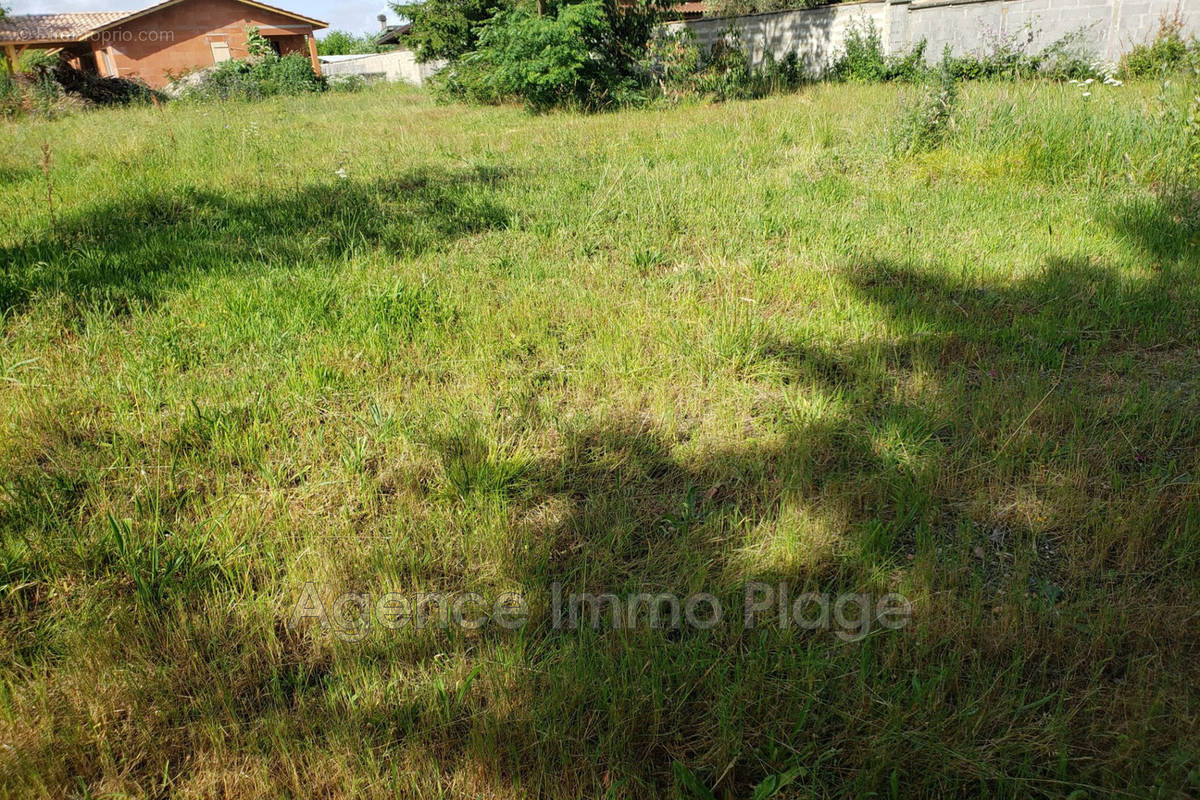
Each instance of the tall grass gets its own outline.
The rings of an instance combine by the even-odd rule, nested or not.
[[[889,133],[904,91],[888,86],[814,86],[790,97],[584,117],[435,105],[404,88],[228,104],[126,109],[9,124],[0,138],[0,307],[0,784],[9,796],[804,797],[1182,797],[1196,794],[1200,543],[1197,234],[1177,167],[1185,138],[1163,115],[1186,101],[1181,88],[1048,85],[971,83],[960,86],[952,133],[918,154],[895,156]],[[734,610],[749,580],[787,581],[795,591],[903,592],[915,605],[912,625],[850,643],[793,627],[553,631],[547,620],[554,583],[594,592],[712,592]],[[342,592],[522,592],[532,608],[522,631],[373,627],[355,642],[289,620],[310,582],[327,602]],[[45,203],[41,143],[51,143],[56,220]]]

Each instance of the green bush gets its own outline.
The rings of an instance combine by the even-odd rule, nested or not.
[[[1132,79],[1166,75],[1187,66],[1200,64],[1200,43],[1194,37],[1185,38],[1183,34],[1183,21],[1177,10],[1174,16],[1164,15],[1160,20],[1159,27],[1154,40],[1148,44],[1137,45],[1121,58],[1119,72],[1125,79]]]
[[[755,98],[797,88],[807,77],[796,52],[777,61],[768,54],[762,65],[753,67],[734,27],[705,54],[688,33],[653,32],[654,6],[647,0],[635,7],[602,0],[551,4],[542,16],[527,5],[498,13],[478,25],[476,48],[459,56],[434,82],[440,97],[490,103],[518,99],[537,112],[560,106],[590,110],[613,108],[658,98],[703,97],[719,100]],[[1037,53],[1029,52],[1037,33],[1029,24],[1013,35],[995,35],[981,53],[954,57],[947,47],[937,68],[928,66],[924,39],[904,54],[886,56],[880,32],[871,19],[851,24],[843,51],[824,76],[829,79],[856,82],[926,82],[935,73],[949,81],[1043,77],[1058,80],[1102,77],[1084,47],[1082,31],[1065,36]]]
[[[880,34],[873,21],[869,21],[865,26],[856,22],[851,24],[846,33],[844,54],[834,63],[832,74],[839,79],[860,82],[875,82],[885,80],[886,62]]]
[[[232,60],[221,63],[204,76],[203,80],[185,91],[184,97],[197,100],[226,99],[258,99],[279,95],[289,95],[324,91],[327,87],[326,81],[314,73],[310,60],[299,54],[291,54],[280,57],[272,54],[255,61]]]
[[[1186,79],[1175,85],[1164,84],[1158,99],[1163,111],[1158,121],[1158,129],[1165,137],[1163,149],[1172,168],[1170,172],[1162,176],[1166,182],[1186,186],[1195,196],[1196,201],[1200,205],[1200,70],[1196,70]]]
[[[651,40],[642,67],[644,73],[651,76],[656,84],[657,95],[671,100],[686,96],[700,96],[719,101],[735,99],[752,99],[773,93],[794,90],[805,80],[804,71],[795,53],[788,54],[783,60],[777,61],[768,53],[761,67],[752,67],[735,30],[731,30],[706,54],[701,53],[692,35],[687,31],[677,34],[658,34]]]
[[[317,50],[320,55],[338,55],[371,54],[380,51],[374,39],[368,35],[356,36],[346,31],[334,30],[329,33],[323,38],[317,41]]]
[[[325,81],[314,74],[310,58],[299,54],[291,54],[281,57],[266,57],[252,66],[251,75],[262,85],[267,96],[282,94],[299,94],[323,91],[326,87]]]
[[[949,44],[944,50],[941,64],[943,71],[950,73],[956,80],[1011,79],[1033,77],[1038,71],[1037,60],[1027,53],[1036,35],[1036,31],[1028,24],[1014,34],[990,34],[987,48],[980,53],[957,56],[951,54]]]
[[[647,77],[638,69],[652,30],[652,18],[643,6],[622,7],[596,0],[552,6],[541,16],[526,6],[499,13],[480,29],[477,49],[463,56],[439,83],[441,93],[485,103],[517,98],[537,112],[559,107],[597,110],[636,103],[646,98]]]
[[[957,78],[951,70],[944,66],[936,72],[918,102],[905,108],[894,134],[894,149],[900,153],[909,154],[931,150],[941,145],[948,137],[954,126],[954,115],[958,101]]]
[[[895,57],[886,57],[883,51],[882,38],[873,20],[868,19],[865,23],[853,22],[847,31],[844,52],[830,69],[830,76],[838,80],[857,82],[877,82],[898,80],[912,82],[922,80],[928,72],[924,57],[927,42],[922,40],[908,53]]]
[[[751,99],[762,95],[762,90],[739,40],[721,41],[714,45],[707,57],[702,60],[702,68],[697,74],[693,85],[698,94],[709,96],[716,100]]]
[[[752,68],[740,41],[732,35],[712,49],[708,57],[702,60],[702,66],[693,83],[695,93],[718,101],[759,98],[774,93],[793,90],[804,81],[803,71],[796,55],[791,53],[781,61],[776,61],[768,52],[761,67]]]
[[[672,99],[695,92],[694,81],[700,69],[702,58],[693,33],[687,27],[675,32],[659,28],[650,39],[640,66],[642,70],[657,87],[660,95]]]
[[[1069,33],[1039,51],[1031,53],[1029,49],[1038,32],[1028,23],[1021,31],[1011,35],[996,35],[991,37],[988,47],[980,53],[957,56],[951,54],[948,45],[943,54],[941,66],[959,80],[1010,80],[1040,77],[1057,80],[1096,78],[1103,77],[1086,46],[1082,29]]]
[[[21,113],[23,106],[20,90],[15,79],[6,68],[0,67],[0,117],[12,117]]]

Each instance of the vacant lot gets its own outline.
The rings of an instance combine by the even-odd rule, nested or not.
[[[433,106],[422,95],[394,89],[255,104],[100,112],[0,128],[0,782],[6,795],[534,797],[784,797],[1183,797],[1200,793],[1200,249],[1195,188],[1172,178],[1180,159],[1155,86],[968,85],[949,143],[925,155],[895,157],[889,132],[905,90],[831,85],[765,101],[586,117]],[[288,620],[310,581],[326,604],[342,592],[522,592],[531,609],[523,630],[372,626],[363,638]],[[901,592],[913,602],[912,623],[847,643],[829,631],[739,624],[747,581],[786,581],[797,592]],[[713,629],[553,630],[548,616],[555,581],[571,592],[714,592],[735,619]]]

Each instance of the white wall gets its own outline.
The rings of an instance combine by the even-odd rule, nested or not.
[[[736,29],[753,63],[758,64],[769,51],[778,61],[794,51],[813,73],[831,64],[843,50],[846,30],[853,21],[872,20],[882,36],[885,52],[895,54],[907,51],[922,39],[927,40],[926,56],[931,62],[940,59],[944,46],[949,44],[956,55],[987,51],[998,36],[1022,36],[1028,24],[1036,35],[1029,48],[1033,53],[1071,33],[1082,32],[1083,40],[1098,60],[1113,63],[1133,45],[1151,40],[1163,14],[1172,15],[1178,7],[1190,32],[1200,35],[1200,0],[916,0],[872,0],[861,2],[727,18],[706,18],[667,25],[672,29],[689,28],[704,50]]]
[[[381,79],[389,81],[402,81],[418,85],[422,85],[443,66],[445,62],[433,62],[421,63],[416,61],[414,53],[410,50],[399,50],[386,53],[364,55],[360,57],[322,61],[322,73],[330,77],[341,75],[357,75],[371,79]]]

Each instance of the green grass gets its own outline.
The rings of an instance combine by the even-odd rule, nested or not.
[[[763,101],[590,116],[529,116],[515,109],[440,107],[402,89],[240,104],[118,110],[4,124],[0,142],[0,308],[0,785],[5,796],[704,797],[910,797],[1187,797],[1200,793],[1200,294],[1195,192],[1168,179],[1179,164],[1175,132],[1161,122],[1154,87],[1019,85],[966,85],[951,138],[930,154],[898,158],[889,143],[904,89],[829,85]],[[546,617],[552,583],[599,592],[714,591],[732,608],[748,580],[786,580],[799,590],[904,592],[915,606],[911,625],[845,644],[828,633],[723,625],[713,630],[552,631]],[[523,591],[534,611],[524,630],[379,630],[354,643],[288,620],[309,581],[329,600],[340,592]],[[40,165],[42,143],[51,145],[52,204]]]

